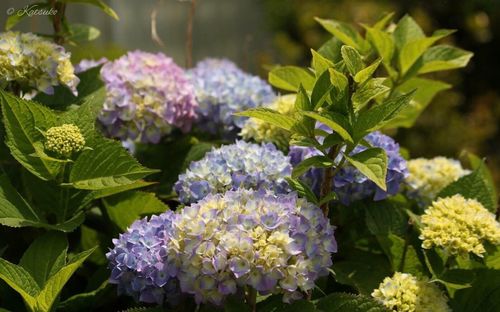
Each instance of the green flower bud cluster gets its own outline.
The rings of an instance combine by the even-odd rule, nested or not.
[[[81,151],[85,145],[85,140],[79,129],[76,125],[72,124],[62,124],[64,125],[49,128],[45,134],[46,140],[45,145],[45,149],[56,154],[60,156],[66,157],[70,157],[74,153]]]

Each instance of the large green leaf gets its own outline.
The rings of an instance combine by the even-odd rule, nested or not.
[[[360,34],[350,25],[339,21],[331,20],[316,18],[316,21],[320,23],[325,29],[345,44],[353,47],[360,51],[364,51],[367,47],[366,43]]]
[[[284,90],[297,92],[301,83],[306,90],[312,90],[315,80],[314,76],[309,70],[302,68],[294,66],[279,66],[271,70],[269,74],[269,82],[274,86]]]
[[[438,46],[432,47],[425,52],[422,58],[422,66],[418,72],[421,73],[426,73],[438,71],[454,69],[464,67],[466,66],[474,53],[467,51],[452,46],[446,45],[436,45]]]
[[[47,233],[37,238],[24,253],[20,261],[19,265],[29,273],[41,288],[44,286],[47,280],[64,266],[66,262],[66,254],[68,246],[66,237],[63,233],[57,232],[47,232]]]
[[[362,138],[368,133],[380,129],[397,117],[410,103],[414,92],[409,92],[409,93],[394,97],[374,106],[374,107],[361,113],[358,118],[355,125],[355,140],[358,140]]]
[[[162,213],[170,209],[169,207],[158,199],[153,193],[148,193],[136,191],[134,192],[130,192],[124,193],[107,198],[103,200],[109,218],[123,231],[124,231],[135,221],[146,215]]]
[[[372,298],[367,296],[350,294],[346,293],[332,293],[325,297],[319,299],[316,304],[317,308],[324,312],[342,312],[346,311],[351,312],[387,312],[388,310],[382,305],[376,301]]]
[[[297,178],[301,176],[312,167],[319,168],[329,168],[334,166],[334,162],[332,160],[325,156],[317,155],[318,156],[313,156],[305,159],[295,166],[294,166],[293,170],[292,175],[293,178]]]
[[[406,93],[415,90],[413,98],[407,106],[401,110],[397,117],[385,124],[384,128],[390,128],[403,127],[407,128],[412,127],[421,114],[430,103],[436,94],[451,87],[451,85],[440,81],[423,78],[411,78],[397,88],[397,92]]]
[[[97,7],[107,14],[108,15],[116,20],[119,20],[119,18],[115,11],[104,2],[105,1],[99,0],[61,0],[62,2],[69,3],[74,3],[89,4]]]
[[[483,162],[471,173],[450,184],[438,194],[438,197],[445,197],[452,196],[456,194],[460,194],[466,198],[475,199],[479,201],[485,208],[494,213],[497,211],[497,200],[494,189],[492,187],[486,173],[487,169]]]
[[[70,41],[78,42],[87,41],[91,41],[97,39],[100,35],[100,30],[95,27],[89,25],[81,24],[70,24],[69,27],[70,32],[66,39]]]
[[[239,116],[243,116],[255,118],[262,120],[280,128],[290,131],[293,127],[296,121],[291,117],[280,113],[276,111],[268,108],[260,107],[258,108],[250,109],[243,112],[236,113],[235,115]]]
[[[20,99],[4,91],[0,90],[0,98],[3,115],[3,120],[6,131],[6,144],[9,148],[12,156],[28,170],[35,175],[44,180],[53,180],[58,173],[61,167],[61,162],[53,161],[43,157],[37,157],[38,152],[35,147],[36,143],[44,140],[43,136],[36,128],[44,130],[55,125],[56,119],[56,115],[49,109],[37,103]]]
[[[388,161],[387,156],[385,150],[378,148],[369,148],[359,153],[349,156],[345,155],[346,160],[357,169],[370,180],[374,182],[377,186],[386,191],[386,185],[387,165]]]
[[[484,270],[476,270],[476,278],[471,287],[469,288],[458,290],[455,294],[453,299],[451,300],[450,305],[455,312],[497,312],[500,305],[500,270]]]
[[[403,46],[409,42],[425,38],[425,34],[420,27],[409,15],[405,15],[398,23],[395,29],[393,34],[395,42],[397,47],[401,49]]]
[[[91,190],[99,190],[132,184],[148,175],[159,171],[144,167],[140,164],[117,142],[110,139],[98,138],[92,146],[92,150],[83,151],[79,156],[74,163],[70,173],[68,185],[78,189]]]
[[[355,111],[358,111],[364,108],[369,101],[385,94],[389,92],[390,88],[383,84],[387,78],[374,78],[369,80],[364,84],[359,87],[352,96],[352,101]]]
[[[37,283],[26,270],[21,267],[10,262],[0,258],[0,278],[4,281],[13,289],[21,295],[27,304],[27,305],[31,307],[35,305],[37,301],[33,298],[40,292],[40,288]],[[32,311],[35,309],[31,309]]]
[[[312,49],[311,48],[312,58],[312,67],[314,70],[317,76],[321,75],[324,72],[329,68],[334,66],[333,62],[319,53]]]
[[[347,115],[350,111],[348,100],[349,100],[349,83],[347,77],[343,74],[339,72],[332,68],[330,68],[329,71],[330,77],[330,81],[332,85],[332,89],[331,96],[333,103],[332,107],[335,111],[345,115]]]
[[[350,46],[346,45],[344,45],[341,49],[341,54],[345,64],[351,76],[355,77],[357,73],[361,71],[365,66],[363,62],[362,58],[358,51],[354,48]]]
[[[383,58],[379,58],[376,60],[371,64],[365,68],[359,71],[354,77],[354,81],[361,84],[362,83],[371,78],[372,76],[378,68]]]
[[[344,139],[349,142],[353,142],[353,138],[347,129],[348,129],[348,121],[343,116],[339,114],[333,113],[327,114],[329,113],[320,114],[312,111],[310,112],[303,112],[301,113],[320,122],[338,134]]]
[[[373,28],[367,27],[367,39],[377,52],[382,59],[383,64],[388,68],[391,68],[391,61],[394,54],[395,49],[395,45],[393,37],[389,34],[381,30]]]

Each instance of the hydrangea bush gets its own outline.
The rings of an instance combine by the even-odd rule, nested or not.
[[[115,59],[83,60],[74,68],[62,44],[78,45],[83,28],[89,41],[96,34],[88,25],[70,24],[64,10],[73,1],[50,1],[47,7],[58,10],[52,19],[54,44],[29,33],[9,32],[0,34],[0,104],[1,108],[0,153],[0,277],[5,283],[0,289],[0,311],[302,311],[306,312],[331,311],[363,312],[394,311],[497,311],[500,274],[500,225],[497,218],[498,196],[485,160],[466,152],[459,160],[439,156],[430,159],[416,158],[392,137],[402,127],[410,127],[444,84],[425,74],[466,67],[472,53],[438,42],[453,31],[441,30],[427,36],[409,15],[395,21],[390,13],[372,25],[363,24],[363,32],[340,21],[316,19],[333,37],[312,54],[310,67],[273,66],[266,81],[243,71],[227,59],[204,59],[193,68],[181,68],[167,55],[133,50]],[[116,18],[116,13],[102,1],[86,1]],[[38,92],[33,101],[25,98],[29,91]],[[19,19],[8,17],[7,24],[11,28]]]

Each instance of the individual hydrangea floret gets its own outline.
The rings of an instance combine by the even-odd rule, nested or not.
[[[75,76],[73,67],[70,60],[70,53],[66,52],[63,47],[41,38],[31,33],[9,32],[0,33],[0,76],[2,80],[9,81],[14,81],[27,86],[31,87],[48,94],[53,94],[53,87],[62,84],[69,88],[76,97],[77,93],[76,88],[79,82],[79,78]]]
[[[401,185],[408,173],[406,160],[401,156],[399,146],[392,138],[377,131],[369,134],[363,138],[372,146],[384,149],[388,158],[388,167],[386,179],[387,191],[383,190],[354,167],[346,164],[335,176],[333,182],[333,189],[337,194],[339,199],[342,204],[347,205],[354,201],[372,197],[376,201],[384,199],[391,195],[397,194]],[[290,156],[294,166],[304,159],[320,154],[317,150],[307,147],[294,147],[290,147]],[[306,173],[305,178],[306,182],[312,185],[314,191],[318,194],[323,178],[323,169],[312,169]],[[364,151],[367,147],[359,144],[351,153],[351,155]]]
[[[303,292],[312,290],[315,286],[314,282],[317,278],[328,274],[328,268],[332,265],[331,254],[337,250],[333,228],[318,207],[298,197],[295,193],[276,195],[270,192],[239,189],[222,194],[210,195],[196,204],[184,208],[181,212],[181,216],[176,222],[178,232],[170,252],[171,257],[180,257],[180,268],[178,276],[181,290],[194,295],[197,303],[209,302],[217,305],[221,304],[226,296],[235,294],[245,286],[249,286],[263,295],[273,293],[283,293],[285,302],[301,298]]]
[[[447,303],[448,299],[440,289],[434,284],[425,279],[418,279],[410,274],[397,272],[391,277],[386,277],[376,290],[372,291],[372,296],[378,301],[392,311],[403,312],[425,312],[429,311],[436,312],[452,312]]]
[[[191,163],[188,170],[179,176],[178,181],[175,185],[175,189],[181,201],[185,203],[196,202],[209,194],[224,193],[225,191],[241,187],[254,189],[263,188],[279,193],[289,192],[288,184],[285,178],[291,176],[291,169],[290,159],[270,143],[260,145],[237,140],[235,144],[214,148],[200,160]]]
[[[79,73],[84,72],[92,68],[94,68],[104,64],[108,62],[108,59],[104,57],[101,58],[97,60],[91,59],[84,59],[80,61],[76,66],[75,64],[75,73]]]
[[[274,101],[275,95],[270,85],[260,78],[244,72],[236,66],[233,62],[223,59],[207,59],[198,63],[195,68],[190,70],[189,74],[194,85],[195,89],[196,98],[199,104],[197,111],[200,117],[199,124],[200,128],[213,134],[220,134],[227,137],[236,135],[239,129],[242,128],[246,118],[242,117],[234,116],[235,113],[260,106]]]
[[[168,211],[158,216],[152,216],[149,221],[145,218],[134,222],[124,234],[120,234],[119,239],[113,239],[114,248],[106,254],[111,272],[110,283],[118,285],[118,293],[134,297],[136,301],[161,304],[166,300],[174,304],[179,294],[175,268],[175,258],[170,258],[168,252],[170,240],[174,232],[173,222],[179,216],[170,211]]]
[[[442,157],[436,157],[431,159],[419,158],[408,161],[408,168],[409,174],[406,180],[410,188],[410,192],[413,197],[419,198],[424,201],[429,202],[436,198],[440,191],[444,189],[448,185],[462,177],[470,173],[470,171],[463,168],[458,160]]]
[[[81,151],[85,146],[85,141],[84,137],[81,133],[79,128],[73,124],[62,124],[64,125],[49,128],[45,133],[45,149],[56,154],[60,156],[66,157],[70,157],[74,153]]]
[[[426,249],[437,247],[445,249],[449,254],[456,255],[461,255],[473,253],[481,258],[485,252],[484,242],[487,241],[495,245],[500,245],[500,225],[496,220],[494,214],[490,212],[480,203],[474,199],[467,199],[458,194],[450,197],[440,198],[432,203],[432,204],[421,217],[422,227],[420,239],[423,240],[422,247]]]
[[[287,148],[290,138],[290,133],[287,131],[274,125],[256,118],[250,118],[245,122],[240,134],[244,140],[248,140],[252,139],[258,142],[270,142],[281,148]],[[296,98],[295,94],[286,95],[277,97],[276,100],[271,103],[263,106],[274,110],[284,115],[292,115],[294,111],[294,107]]]
[[[172,59],[161,53],[154,54],[140,51],[130,52],[115,61],[106,63],[101,70],[101,76],[106,85],[107,97],[99,119],[110,135],[125,140],[129,139],[146,143],[158,143],[163,136],[170,133],[173,128],[179,128],[183,131],[189,131],[193,122],[196,118],[195,110],[197,106],[192,86],[182,68],[176,65]]]

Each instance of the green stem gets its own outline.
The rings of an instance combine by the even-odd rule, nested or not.
[[[252,312],[256,312],[256,305],[257,291],[254,289],[250,287],[249,286],[247,290],[246,301],[247,303],[250,308],[251,308]]]
[[[54,42],[60,45],[64,44],[64,37],[62,34],[62,23],[64,19],[66,6],[66,3],[59,2],[55,0],[50,0],[51,7],[57,11],[57,13],[53,16],[52,21],[54,32]]]
[[[340,168],[340,163],[336,168],[332,167],[326,168],[321,186],[320,193],[320,198],[324,198],[331,192],[332,188],[332,181],[335,173],[338,172],[338,168]],[[340,144],[331,148],[327,155],[330,159],[334,161],[338,154],[340,150]],[[320,208],[321,208],[325,216],[328,216],[329,210],[329,203],[327,202],[322,204]]]

